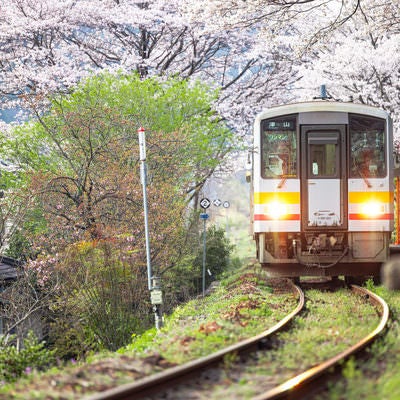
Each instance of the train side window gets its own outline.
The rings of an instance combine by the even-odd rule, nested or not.
[[[349,115],[349,122],[350,150],[350,177],[355,178],[367,178],[382,177],[386,176],[385,131],[385,122],[383,119],[366,116],[356,115]]]
[[[297,145],[296,116],[286,116],[284,117],[279,117],[262,121],[261,125],[262,133],[261,137],[262,141],[261,146],[262,150],[261,155],[261,174],[263,178],[288,178],[297,177]]]

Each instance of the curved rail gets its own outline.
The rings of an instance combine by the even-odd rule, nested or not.
[[[290,379],[284,383],[274,388],[263,394],[252,399],[255,400],[267,400],[287,398],[294,399],[299,398],[303,398],[304,393],[296,395],[296,391],[309,384],[314,380],[326,373],[341,362],[362,349],[374,341],[383,331],[387,324],[389,316],[389,309],[387,303],[377,295],[366,289],[355,285],[351,285],[351,289],[358,294],[367,297],[374,305],[380,309],[381,320],[375,329],[369,334],[357,343],[339,354],[324,362]]]
[[[138,399],[153,393],[159,392],[167,387],[171,387],[176,382],[182,381],[188,377],[202,372],[204,368],[208,368],[221,362],[227,354],[239,353],[253,349],[257,349],[260,343],[261,343],[270,336],[287,326],[292,319],[303,309],[305,301],[304,293],[301,288],[288,281],[292,284],[294,292],[298,295],[299,299],[298,303],[295,309],[272,327],[258,335],[232,345],[209,355],[175,367],[170,368],[162,372],[149,376],[138,381],[120,386],[85,398],[88,400],[125,400],[134,398]]]

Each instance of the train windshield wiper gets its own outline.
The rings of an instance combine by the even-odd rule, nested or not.
[[[368,179],[368,178],[365,174],[364,175],[358,167],[356,169],[361,178],[363,179],[369,189],[370,187],[371,189],[372,185]]]
[[[278,189],[281,189],[286,181],[287,179],[287,175],[283,174],[279,176],[280,180],[280,181],[277,186]]]

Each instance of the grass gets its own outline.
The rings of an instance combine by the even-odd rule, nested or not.
[[[102,391],[106,388],[142,377],[143,373],[148,374],[156,372],[165,367],[184,362],[206,355],[244,338],[249,337],[270,327],[291,309],[295,307],[296,301],[293,295],[273,294],[271,288],[265,284],[263,273],[259,270],[239,271],[230,275],[211,295],[193,300],[176,309],[174,313],[166,318],[164,326],[160,331],[152,329],[139,336],[133,336],[131,344],[115,353],[102,354],[94,356],[86,363],[59,370],[54,369],[48,373],[40,373],[34,372],[14,385],[3,386],[0,390],[0,399],[73,399],[95,391]],[[225,360],[229,364],[233,360]]]
[[[400,308],[400,293],[397,291],[389,291],[380,285],[373,290],[388,302],[391,314],[391,319],[390,324],[385,336],[375,342],[369,352],[369,359],[365,360],[350,360],[347,364],[341,381],[335,383],[325,394],[318,397],[318,399],[328,399],[337,400],[345,398],[347,399],[384,400],[395,400],[400,399],[400,376],[398,372],[400,367],[400,328],[399,324]]]
[[[271,288],[265,285],[263,278],[257,273],[240,273],[224,281],[213,294],[192,301],[183,306],[176,309],[173,314],[166,319],[163,329],[154,336],[144,351],[142,336],[136,339],[124,350],[146,355],[150,351],[161,353],[164,358],[173,363],[182,363],[211,353],[236,342],[262,332],[274,324],[295,307],[296,299],[290,294],[273,294]]]
[[[47,374],[32,373],[18,384],[0,388],[0,399],[73,399],[97,390],[103,390],[111,384],[122,384],[128,380],[140,378],[142,373],[152,373],[169,365],[185,362],[204,355],[269,328],[296,306],[297,300],[291,295],[273,293],[271,287],[266,285],[262,271],[258,269],[249,271],[241,270],[224,279],[212,295],[196,299],[176,309],[173,314],[167,317],[163,328],[159,331],[153,329],[132,338],[132,343],[118,352],[94,357],[90,363],[53,371]],[[267,351],[258,352],[246,365],[244,370],[235,363],[235,357],[227,357],[224,361],[224,371],[219,385],[215,387],[210,399],[230,398],[245,399],[251,398],[261,387],[266,390],[299,372],[345,349],[377,325],[378,319],[376,312],[360,296],[355,304],[354,297],[343,289],[333,293],[310,290],[306,292],[307,311],[296,318],[289,331],[281,332]],[[329,387],[318,399],[400,399],[400,378],[397,372],[400,366],[400,328],[398,320],[400,313],[400,293],[387,291],[382,287],[375,287],[374,291],[387,300],[391,309],[391,325],[389,331],[370,350],[371,359],[367,361],[352,359],[346,363],[342,380]],[[143,362],[152,358],[161,360],[164,364]],[[343,334],[347,340],[340,340]],[[130,369],[123,369],[130,364]]]
[[[334,293],[315,291],[307,291],[307,303],[308,313],[296,320],[293,332],[286,332],[280,337],[286,344],[278,351],[283,352],[282,362],[286,369],[305,369],[317,362],[321,362],[339,353],[364,336],[375,327],[378,321],[376,313],[372,307],[364,302],[361,297],[354,301],[354,296],[346,290],[340,290]]]
[[[346,290],[330,293],[311,290],[306,293],[307,297],[307,312],[296,318],[290,330],[280,333],[276,342],[269,351],[259,352],[255,360],[227,374],[225,383],[219,385],[209,397],[210,399],[227,398],[250,399],[259,392],[261,387],[266,391],[314,365],[335,355],[360,339],[376,326],[378,319],[376,312],[360,296],[355,305],[353,296]],[[343,399],[358,398],[358,397],[343,397]]]

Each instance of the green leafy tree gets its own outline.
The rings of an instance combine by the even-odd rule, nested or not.
[[[206,260],[205,264],[206,272],[206,284],[210,283],[212,279],[219,279],[223,273],[228,270],[230,263],[230,256],[235,246],[231,244],[229,240],[225,235],[225,231],[224,230],[213,225],[206,231]],[[193,265],[199,276],[202,271],[203,259],[203,233],[200,238],[198,252],[194,260]],[[208,270],[213,275],[209,276]]]
[[[49,237],[49,230],[53,231],[52,242],[64,244],[78,240],[86,235],[93,239],[108,235],[108,230],[121,230],[126,231],[136,225],[133,220],[138,215],[141,205],[141,195],[138,168],[138,142],[136,130],[143,125],[147,131],[148,166],[150,175],[149,188],[150,210],[158,214],[162,206],[160,200],[178,212],[182,212],[175,199],[179,196],[185,203],[189,195],[199,191],[206,180],[220,164],[233,145],[233,135],[219,119],[212,107],[217,95],[200,83],[192,84],[176,79],[162,81],[155,78],[142,81],[137,74],[127,75],[116,75],[106,74],[92,78],[78,87],[70,96],[54,98],[51,112],[44,116],[37,114],[38,121],[18,127],[2,149],[25,176],[24,182],[29,181],[29,190],[42,200],[43,212],[48,222],[46,241]]]
[[[33,202],[27,208],[32,219],[21,224],[20,236],[25,234],[32,246],[31,252],[36,258],[28,263],[27,268],[37,272],[37,285],[44,291],[53,294],[49,302],[47,316],[52,322],[53,342],[59,347],[64,326],[71,326],[68,336],[81,343],[87,349],[101,347],[114,349],[128,340],[132,331],[141,331],[150,321],[143,317],[150,309],[147,296],[130,297],[127,293],[147,293],[145,246],[143,219],[142,189],[139,177],[139,150],[137,130],[142,125],[146,130],[148,177],[148,197],[152,266],[156,275],[180,265],[179,261],[191,254],[192,249],[188,234],[188,205],[192,197],[221,163],[234,145],[233,136],[212,108],[218,95],[200,83],[191,83],[173,78],[165,80],[154,78],[141,80],[137,74],[125,75],[104,74],[87,80],[69,95],[53,98],[50,112],[45,115],[37,114],[37,120],[16,128],[5,142],[3,150],[16,166],[20,178],[15,186],[23,193],[28,193]],[[64,343],[63,355],[79,354],[84,349],[70,348]],[[91,249],[86,258],[75,246]],[[21,236],[15,239],[22,243]],[[134,289],[129,285],[135,283]]]

